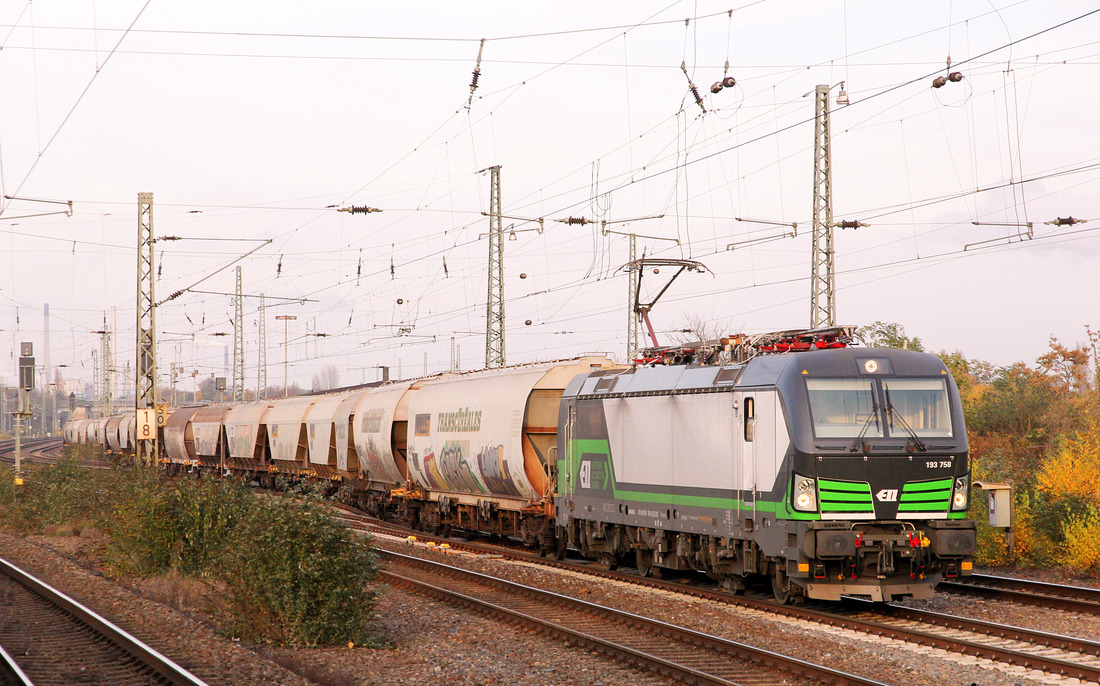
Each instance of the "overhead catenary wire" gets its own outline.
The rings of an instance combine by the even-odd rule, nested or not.
[[[698,191],[698,193],[691,192],[687,193],[688,198],[693,198],[712,189],[703,189],[702,191]],[[471,270],[467,269],[465,273],[465,279],[473,278],[476,273],[476,270]],[[679,212],[685,217],[689,217],[697,212]],[[706,137],[701,134],[698,140],[702,141],[706,141]],[[686,244],[692,245],[696,245],[696,243],[690,241]],[[463,245],[469,245],[474,242],[467,242]],[[460,267],[460,272],[461,274],[464,267]],[[300,261],[296,261],[296,265],[300,265]],[[677,136],[681,140],[682,134]],[[631,166],[631,170],[634,170],[635,168]],[[429,210],[419,210],[422,211],[431,211]],[[346,305],[346,301],[344,300],[344,305]],[[694,153],[692,153],[693,159],[694,157]],[[437,265],[440,263],[437,261]],[[366,272],[366,270],[363,271]]]

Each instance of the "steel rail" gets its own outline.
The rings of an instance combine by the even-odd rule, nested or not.
[[[1047,655],[993,645],[979,641],[938,635],[933,632],[898,626],[889,622],[850,616],[843,613],[796,606],[785,606],[760,598],[732,595],[727,592],[638,576],[591,566],[558,561],[493,545],[487,546],[451,541],[419,532],[414,533],[423,540],[445,541],[454,548],[475,551],[489,551],[525,561],[692,596],[861,632],[910,642],[1042,671],[1074,677],[1092,682],[1100,682],[1100,668]],[[1017,640],[1036,644],[1037,650],[1045,650],[1048,646],[1067,651],[1079,651],[1088,656],[1100,657],[1094,642],[1016,627],[905,608],[907,619],[931,625],[989,635],[994,642],[1010,636]],[[899,613],[903,609],[883,605],[868,612]],[[347,517],[362,522],[369,518],[358,515]],[[381,523],[385,527],[397,531],[393,524]]]
[[[443,574],[464,582],[470,582],[559,607],[608,620],[612,626],[628,626],[646,633],[673,639],[685,645],[707,650],[722,660],[731,659],[746,660],[804,678],[816,679],[828,683],[873,686],[882,683],[771,651],[707,634],[635,614],[437,562],[390,551],[379,550],[380,555],[405,565],[431,571],[436,576]],[[727,684],[736,683],[698,668],[692,667],[562,625],[547,619],[508,608],[418,579],[413,579],[384,568],[383,575],[389,579],[425,590],[436,596],[525,624],[533,625],[623,659],[678,678],[705,684]]]
[[[103,636],[144,665],[156,672],[167,683],[177,686],[207,686],[205,682],[188,672],[171,660],[95,612],[79,603],[63,593],[5,560],[0,559],[0,574],[4,574],[88,627],[97,634]]]
[[[1100,659],[1100,642],[1096,641],[1007,625],[953,615],[892,605],[880,605],[866,608],[870,612],[882,614],[894,619],[931,624],[947,628],[985,634],[1000,639],[1007,639],[1037,644],[1043,647],[1078,653]],[[872,605],[870,601],[853,599],[845,602]]]
[[[38,438],[24,440],[21,448],[28,457],[52,457],[44,454],[63,446],[63,439],[54,437]],[[0,462],[7,463],[14,463],[14,439],[0,441]]]
[[[966,581],[945,581],[940,584],[941,589],[956,593],[1006,600],[1034,606],[1053,608],[1100,615],[1100,590],[1086,587],[1056,584],[990,575],[975,574]]]
[[[0,686],[33,686],[33,683],[11,656],[1,645],[0,647]]]

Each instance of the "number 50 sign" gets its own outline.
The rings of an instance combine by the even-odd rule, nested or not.
[[[154,408],[138,408],[136,411],[136,420],[135,435],[137,440],[155,440],[156,436],[156,412]]]

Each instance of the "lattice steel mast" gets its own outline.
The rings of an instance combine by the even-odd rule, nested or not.
[[[814,188],[813,193],[813,231],[810,327],[836,326],[836,306],[831,185],[829,102],[829,85],[818,85],[815,90]]]
[[[114,411],[113,405],[114,401],[112,384],[113,354],[111,347],[111,332],[108,326],[106,314],[104,312],[103,323],[103,328],[100,332],[101,337],[100,346],[100,358],[101,362],[100,371],[101,375],[100,384],[102,395],[102,416],[110,416]]]
[[[244,327],[242,277],[242,267],[236,266],[236,287],[234,323],[234,338],[233,381],[232,394],[234,401],[239,402],[243,401],[244,389]]]
[[[139,216],[138,239],[136,367],[135,409],[155,409],[157,400],[156,351],[154,246],[153,229],[153,193],[138,193]],[[139,463],[150,464],[155,463],[159,448],[155,430],[152,440],[136,440],[136,457]]]
[[[99,362],[99,351],[92,347],[91,351],[93,370],[93,410],[97,416],[103,416],[102,409],[102,395],[101,376]]]
[[[486,368],[500,367],[505,366],[505,324],[504,301],[503,239],[500,179],[500,164],[489,168],[491,176],[489,251],[488,291],[486,325]]]
[[[263,400],[267,398],[267,367],[266,344],[266,307],[265,294],[260,294],[259,312],[258,335],[259,342],[258,375],[257,398]]]
[[[638,283],[639,273],[637,269],[628,269],[628,291],[627,354],[626,362],[630,363],[638,357],[639,350],[638,341],[639,322],[640,316],[634,306],[635,295],[638,290]],[[633,264],[637,261],[636,248],[636,234],[629,234],[629,259],[628,264]]]

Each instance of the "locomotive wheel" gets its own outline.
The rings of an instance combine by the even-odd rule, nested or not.
[[[772,589],[775,600],[781,604],[788,604],[792,601],[791,588],[791,583],[785,572],[784,565],[777,563],[774,566],[774,572],[772,576]]]
[[[564,537],[559,536],[556,539],[554,551],[554,556],[556,560],[560,561],[565,559],[567,551],[567,543]]]
[[[640,576],[645,577],[661,578],[661,570],[653,565],[653,550],[644,550],[640,548],[636,550],[636,566]]]

